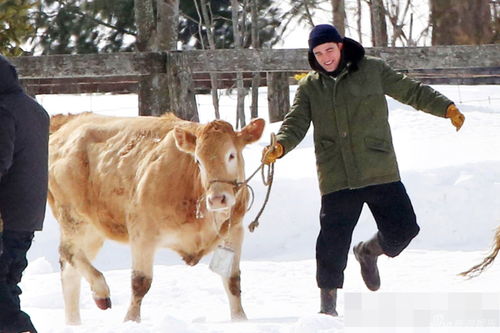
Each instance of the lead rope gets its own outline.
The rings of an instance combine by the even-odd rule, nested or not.
[[[248,226],[250,232],[254,232],[255,228],[259,227],[259,220],[269,200],[271,190],[273,181],[274,173],[274,163],[269,164],[267,168],[267,175],[266,172],[266,164],[262,163],[259,167],[245,182],[247,184],[250,179],[260,170],[261,172],[262,180],[265,186],[267,186],[267,190],[265,198],[262,206],[255,218]],[[271,133],[271,145],[270,143],[271,148],[268,153],[274,151],[274,147],[276,143],[276,137],[274,133]],[[252,201],[253,204],[253,198]]]
[[[214,180],[209,183],[221,182],[235,185],[236,190],[236,194],[242,186],[246,187],[250,190],[251,198],[251,202],[247,210],[248,212],[253,205],[255,197],[254,190],[248,183],[258,172],[260,169],[263,183],[267,188],[267,192],[262,206],[260,210],[254,220],[249,224],[248,228],[252,233],[259,224],[259,220],[269,200],[271,190],[273,181],[274,173],[274,163],[269,164],[267,168],[267,175],[266,172],[266,164],[261,163],[259,167],[243,182],[234,182],[219,180]],[[196,204],[196,210],[195,214],[196,218],[204,218],[201,208],[202,201],[205,199],[205,195],[202,195],[198,200]],[[268,153],[274,151],[274,147],[276,143],[276,137],[274,133],[271,133],[271,148]]]

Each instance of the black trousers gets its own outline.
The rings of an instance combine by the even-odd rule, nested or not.
[[[21,280],[23,272],[27,266],[26,254],[31,245],[34,234],[33,232],[17,231],[13,231],[5,230],[3,234],[3,252],[0,256],[0,333],[15,333],[24,332],[37,333],[28,315],[21,310],[19,294],[22,292],[18,285]]]
[[[364,204],[366,203],[374,216],[378,229],[378,237],[382,248],[385,254],[391,257],[397,256],[419,232],[415,214],[411,203],[403,184],[399,181],[391,183],[371,186],[358,189],[337,191],[322,196],[322,202],[320,216],[321,227],[316,246],[317,274],[317,281],[319,288],[342,288],[344,280],[344,272],[346,265],[354,228],[358,221]]]

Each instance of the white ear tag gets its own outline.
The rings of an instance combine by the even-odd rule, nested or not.
[[[229,278],[230,276],[235,253],[231,248],[224,246],[219,245],[215,251],[209,264],[209,268],[214,272],[218,274],[222,277]]]

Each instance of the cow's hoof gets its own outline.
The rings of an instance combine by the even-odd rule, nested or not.
[[[77,326],[81,325],[81,321],[80,318],[75,318],[73,319],[67,319],[66,321],[66,325],[73,326]]]
[[[124,322],[132,321],[133,322],[139,323],[141,322],[141,318],[139,314],[135,314],[128,312],[124,320]]]
[[[94,300],[98,308],[102,310],[105,310],[112,307],[110,298],[99,298],[95,297]]]
[[[246,315],[243,311],[243,313],[233,314],[231,317],[231,321],[235,322],[246,321],[248,320]]]

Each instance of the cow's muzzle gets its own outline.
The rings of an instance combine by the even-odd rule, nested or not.
[[[235,203],[237,194],[242,187],[243,183],[235,181],[217,180],[213,180],[209,182],[207,191],[206,196],[207,209],[213,211],[225,210],[231,208]],[[226,186],[230,184],[230,187]]]

